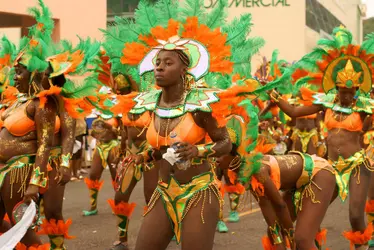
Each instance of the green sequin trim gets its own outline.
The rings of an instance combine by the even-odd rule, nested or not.
[[[137,103],[130,111],[131,114],[141,114],[147,111],[155,112],[156,115],[161,118],[174,118],[182,116],[188,112],[194,112],[199,111],[208,112],[212,112],[212,107],[211,109],[210,104],[218,102],[220,100],[217,95],[217,91],[210,89],[198,88],[200,89],[191,89],[187,95],[184,104],[182,104],[172,108],[166,108],[158,107],[157,104],[159,101],[161,94],[161,90],[155,90],[148,92],[140,94],[133,99]]]
[[[343,107],[342,107],[336,103],[335,102],[336,98],[336,94],[335,93],[325,94],[320,93],[313,95],[314,100],[313,102],[314,104],[321,105],[327,108],[329,108],[335,111],[347,114],[351,114],[354,112],[364,112],[369,114],[373,114],[372,109],[374,109],[374,100],[364,96],[359,96],[354,106],[349,108]]]

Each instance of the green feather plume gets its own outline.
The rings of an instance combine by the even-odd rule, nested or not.
[[[361,50],[365,50],[367,54],[372,53],[370,54],[374,53],[374,32],[372,33],[371,33],[365,36],[365,40],[362,44],[361,46]]]
[[[247,13],[248,14],[241,15],[240,18],[234,18],[234,20],[230,23],[222,27],[222,31],[227,34],[227,43],[235,47],[241,45],[246,39],[251,30],[252,25],[252,18],[251,14]]]
[[[86,97],[96,95],[97,91],[101,84],[100,83],[95,77],[91,76],[92,77],[88,77],[81,83],[77,83],[72,81],[68,79],[67,80],[63,87],[61,92],[62,96],[66,97],[67,98],[72,98],[77,99]]]
[[[250,100],[244,100],[238,105],[245,108],[247,114],[249,115],[250,119],[249,123],[247,124],[246,135],[246,141],[251,141],[252,143],[245,148],[247,153],[244,157],[244,164],[241,165],[239,172],[238,179],[243,185],[247,184],[250,180],[253,174],[258,173],[261,167],[262,154],[254,151],[257,145],[258,131],[258,125],[259,121],[258,116],[258,109],[254,106]]]
[[[7,55],[11,56],[10,57],[10,63],[12,64],[16,56],[16,46],[4,35],[0,41],[0,58],[4,58]]]
[[[206,9],[204,6],[204,0],[186,0],[180,4],[178,12],[179,12],[179,16],[178,18],[180,21],[185,22],[188,16],[189,17],[195,16],[199,17],[199,23],[206,24]]]
[[[167,26],[169,19],[179,20],[178,19],[179,1],[171,0],[160,0],[156,3],[155,10],[156,15],[158,18],[158,23],[163,26]]]
[[[345,47],[352,43],[353,41],[353,36],[351,32],[347,29],[343,27],[335,27],[333,31],[333,38],[336,42],[336,48],[339,49],[344,46]]]
[[[218,6],[215,7],[207,16],[206,21],[207,19],[207,24],[206,24],[210,29],[214,29],[219,27],[224,26],[227,17],[227,13],[226,9],[228,5],[227,0],[218,0]]]
[[[156,15],[155,6],[149,3],[149,1],[145,0],[140,0],[138,7],[135,12],[135,17],[137,24],[138,27],[141,32],[146,34],[150,32],[150,29],[154,27],[158,22],[157,16]]]
[[[232,54],[231,59],[234,63],[233,74],[238,74],[242,77],[247,78],[251,78],[252,74],[251,73],[251,60],[254,55],[259,52],[260,48],[262,48],[265,44],[265,42],[263,38],[258,37],[254,37],[252,38],[248,38],[246,42],[245,40],[240,46],[234,47],[232,45]]]

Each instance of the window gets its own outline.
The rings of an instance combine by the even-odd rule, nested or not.
[[[320,30],[320,38],[331,39],[332,39],[332,36],[331,35],[327,33],[322,30]]]
[[[121,15],[122,13],[129,12],[134,12],[139,2],[139,0],[107,0],[107,11],[108,15]]]
[[[328,34],[331,34],[334,28],[344,24],[335,17],[332,13],[316,0],[306,0],[306,25],[313,30],[319,33],[320,33],[321,30]]]
[[[115,25],[114,18],[115,16],[119,16],[125,18],[130,19],[134,21],[134,13],[137,7],[140,0],[107,0],[107,26],[111,26]],[[156,0],[148,0],[150,4],[151,3],[155,3],[158,1]]]

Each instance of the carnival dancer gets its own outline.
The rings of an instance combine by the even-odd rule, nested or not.
[[[321,157],[324,157],[327,151],[322,124],[323,122],[323,115],[320,111],[320,113],[307,116],[303,117],[294,118],[294,125],[292,126],[292,130],[290,138],[292,142],[291,149],[292,151],[296,151],[313,155],[315,154]],[[295,106],[303,106],[305,101],[302,98],[301,94],[299,93],[293,98],[289,98],[289,103]],[[308,88],[313,87],[310,85],[304,87]]]
[[[324,157],[327,151],[325,143],[325,136],[323,122],[323,115],[321,111],[320,113],[311,115],[310,116],[300,117],[293,119],[294,124],[292,127],[292,132],[290,138],[292,142],[291,150],[311,154],[315,154],[321,157]],[[306,84],[302,81],[298,81],[301,80],[309,73],[301,69],[296,69],[291,76],[291,80],[292,84],[290,92],[292,93],[293,98],[288,98],[290,104],[297,106],[303,106],[306,102],[308,105],[308,101],[304,100],[300,92],[300,88],[303,87],[316,91],[321,92],[320,86],[313,85],[309,84]],[[275,105],[274,103],[271,104]]]
[[[157,186],[158,176],[158,170],[151,164],[143,164],[128,168],[122,164],[123,157],[141,152],[149,146],[145,138],[147,127],[150,122],[150,114],[147,112],[139,116],[132,114],[125,115],[120,119],[121,135],[121,143],[120,150],[121,157],[120,162],[117,167],[117,181],[121,185],[115,185],[115,195],[114,199],[109,199],[108,202],[117,218],[118,236],[118,241],[114,242],[112,249],[118,250],[123,249],[128,249],[128,231],[131,215],[135,209],[136,203],[129,203],[131,194],[138,181],[144,176],[144,193],[146,204],[150,201],[153,192]],[[126,71],[122,71],[122,73],[112,72],[113,68],[118,70],[121,66],[120,60],[116,55],[121,49],[122,43],[118,44],[118,40],[114,39],[111,33],[120,34],[123,27],[119,22],[113,29],[106,31],[106,40],[102,47],[109,49],[101,56],[101,63],[99,66],[99,72],[98,79],[111,89],[112,93],[119,94],[130,94],[131,92],[139,90],[137,86],[126,73]]]
[[[97,140],[96,147],[93,156],[91,167],[89,172],[89,176],[85,178],[85,182],[89,190],[90,200],[90,210],[83,210],[83,216],[90,216],[98,214],[97,204],[98,194],[102,186],[104,181],[100,181],[104,169],[108,167],[111,175],[113,186],[116,174],[116,167],[120,153],[120,143],[118,138],[119,134],[119,122],[117,118],[112,116],[107,116],[104,114],[99,114],[99,118],[92,123],[92,131],[91,136]]]
[[[311,101],[311,106],[293,107],[284,100],[280,99],[276,92],[272,92],[271,97],[284,112],[292,117],[299,117],[325,111],[325,124],[328,130],[327,144],[328,152],[328,158],[335,171],[338,194],[341,200],[345,201],[349,192],[351,193],[349,210],[350,220],[352,231],[343,233],[350,242],[352,248],[365,249],[373,231],[373,225],[369,224],[366,228],[364,213],[365,203],[372,169],[365,155],[365,151],[362,147],[360,141],[363,134],[370,127],[373,101],[364,95],[370,92],[372,84],[372,59],[374,55],[371,46],[373,42],[372,36],[368,36],[361,46],[352,44],[352,34],[344,27],[334,29],[332,40],[323,39],[319,41],[320,47],[316,48],[311,54],[304,57],[298,64],[303,66],[308,72],[303,81],[320,84],[326,93],[313,95],[304,88],[303,98]]]
[[[227,155],[221,161],[231,161],[230,167],[239,164],[238,186],[244,186],[252,192],[258,201],[265,219],[268,225],[268,233],[269,237],[265,236],[262,241],[265,249],[294,249],[315,249],[315,238],[320,239],[322,235],[318,231],[333,195],[335,183],[333,168],[325,159],[296,152],[281,156],[263,155],[271,150],[274,145],[265,144],[264,140],[259,137],[256,129],[259,121],[256,114],[246,126],[247,131],[252,131],[250,136],[246,138],[244,134],[237,134],[236,138],[237,148],[237,156]],[[287,192],[291,200],[284,200],[279,190]],[[257,113],[255,108],[250,104],[252,112]],[[292,225],[296,219],[296,228]]]
[[[86,51],[81,47],[70,54],[71,51],[64,51],[64,56],[51,57],[56,51],[51,36],[53,25],[50,12],[43,2],[39,0],[40,10],[32,7],[31,12],[37,20],[37,24],[30,28],[29,37],[22,38],[23,44],[15,60],[15,85],[19,92],[17,99],[6,111],[2,116],[4,123],[1,133],[2,160],[5,167],[1,169],[2,202],[8,215],[12,218],[12,224],[16,223],[19,218],[14,211],[23,206],[23,202],[27,204],[33,199],[36,203],[40,193],[44,193],[46,219],[43,223],[42,228],[39,232],[49,235],[52,249],[65,249],[63,237],[69,238],[67,231],[71,221],[64,222],[62,216],[63,187],[59,187],[70,180],[69,159],[71,154],[73,142],[61,137],[74,139],[74,124],[65,111],[70,111],[71,116],[84,111],[86,107],[80,103],[80,97],[86,96],[88,92],[81,91],[71,82],[65,79],[64,74],[85,67],[81,62],[89,62],[85,55]],[[42,244],[33,230],[28,230],[22,242],[28,247]],[[65,60],[61,65],[60,60]],[[79,55],[78,59],[73,55]],[[91,45],[85,44],[92,49]]]
[[[320,234],[319,229],[333,195],[335,186],[334,177],[334,170],[327,161],[314,155],[312,156],[295,151],[283,156],[269,155],[260,155],[270,149],[268,147],[260,144],[253,152],[253,162],[249,164],[252,169],[248,172],[244,167],[239,177],[243,185],[250,184],[250,189],[257,198],[263,214],[268,226],[268,237],[265,236],[262,240],[264,249],[285,249],[288,247],[292,249],[316,249],[315,238]],[[281,190],[288,194],[284,197],[278,191]],[[296,227],[292,225],[296,219]],[[256,156],[256,152],[261,153]]]
[[[121,61],[133,70],[135,82],[141,76],[142,83],[153,86],[154,80],[160,89],[146,92],[137,95],[117,96],[119,103],[112,110],[117,113],[140,115],[147,111],[151,112],[151,120],[147,132],[147,139],[150,147],[141,153],[127,159],[129,165],[154,161],[159,168],[159,182],[150,202],[137,239],[136,249],[166,249],[174,234],[178,243],[182,241],[182,249],[212,249],[215,229],[222,206],[222,200],[208,159],[230,153],[231,145],[227,131],[224,126],[227,116],[238,110],[245,111],[236,105],[244,99],[239,93],[248,92],[249,86],[238,86],[226,91],[196,88],[194,83],[205,76],[206,84],[218,83],[231,85],[231,78],[224,75],[231,74],[235,63],[229,59],[234,58],[231,48],[242,48],[241,57],[236,59],[248,64],[252,45],[246,37],[249,30],[250,15],[245,15],[224,28],[228,32],[227,37],[218,29],[224,22],[225,5],[223,0],[210,14],[205,14],[205,9],[195,1],[189,1],[180,6],[178,2],[172,2],[161,0],[154,7],[141,0],[136,14],[138,27],[142,35],[128,35],[134,39],[125,44]],[[143,13],[159,13],[151,23]],[[207,133],[213,143],[204,143]],[[198,5],[199,12],[191,11]],[[178,7],[184,8],[185,12],[180,12]],[[139,63],[139,75],[135,74]],[[247,28],[238,30],[238,26]],[[170,12],[165,12],[167,8]]]

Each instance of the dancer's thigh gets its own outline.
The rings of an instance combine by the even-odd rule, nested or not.
[[[96,150],[93,156],[93,157],[90,170],[89,173],[89,179],[94,180],[98,180],[102,177],[101,176],[104,169],[102,165],[102,161],[100,156],[97,150]]]
[[[140,229],[137,240],[135,250],[165,250],[170,242],[174,234],[168,217],[165,211],[163,203],[161,197],[156,203],[152,210],[145,216]]]
[[[319,201],[315,204],[310,197],[304,196],[302,203],[302,209],[298,212],[296,225],[295,238],[297,246],[297,249],[303,250],[304,249],[311,250],[314,246],[314,240],[317,233],[323,220],[329,206],[334,193],[335,187],[335,176],[331,173],[329,171],[321,170],[314,176],[313,181],[318,187],[312,184],[312,189],[315,195],[315,201]]]
[[[144,180],[143,182],[144,184],[144,194],[147,205],[148,204],[155,189],[157,185],[158,181],[158,167],[155,166],[155,167],[150,170],[144,172],[143,176]]]
[[[46,192],[43,194],[45,211],[45,215],[48,220],[54,218],[52,219],[62,220],[63,218],[62,216],[63,200],[65,188],[65,185],[61,185],[57,184],[57,180],[55,179],[57,172],[56,168],[53,168],[53,170],[49,172],[49,186]]]
[[[203,196],[196,206],[191,207],[188,213],[184,219],[182,223],[182,250],[208,250],[213,249],[214,239],[216,226],[219,219],[219,210],[220,212],[219,202],[216,196],[212,193],[211,199],[209,199],[208,191],[204,200]],[[202,220],[203,215],[204,224]]]

